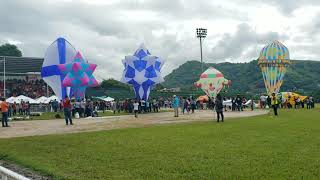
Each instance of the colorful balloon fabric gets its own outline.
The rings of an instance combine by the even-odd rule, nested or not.
[[[61,73],[58,67],[58,65],[72,62],[73,58],[76,54],[76,50],[75,49],[66,39],[62,38],[59,38],[53,42],[47,49],[45,54],[44,61],[42,66],[41,75],[44,81],[51,87],[55,94],[59,99],[64,99],[65,95],[69,95],[70,91],[70,88],[62,85],[62,82],[65,77],[65,75]]]
[[[302,101],[304,101],[307,97],[308,96],[303,96],[299,94],[292,92],[283,92],[279,93],[278,97],[281,97],[282,99],[283,104],[285,102],[289,103],[293,106],[294,106],[296,102],[296,98],[297,100],[298,98]]]
[[[283,82],[284,76],[286,72],[286,69],[290,63],[290,59],[289,52],[288,48],[278,41],[273,41],[272,43],[264,47],[261,51],[258,61],[258,63],[262,72],[263,77],[266,89],[268,94],[270,95],[273,93],[278,93]]]
[[[58,66],[61,72],[61,73],[65,75],[65,77],[62,82],[62,85],[68,87],[72,87],[71,95],[69,96],[74,96],[77,100],[83,98],[84,98],[85,92],[86,87],[91,86],[89,87],[94,87],[98,85],[98,81],[94,78],[93,73],[96,68],[97,65],[88,63],[85,62],[83,58],[79,52],[78,51],[76,55],[74,58],[73,62],[66,64],[62,64]]]
[[[205,72],[201,74],[200,79],[200,80],[195,83],[195,86],[201,88],[206,94],[208,96],[212,98],[215,98],[220,91],[226,86],[231,84],[231,81],[224,78],[223,74],[219,71],[216,69],[212,67],[211,67],[205,71]]]
[[[151,87],[156,84],[163,82],[164,80],[161,75],[161,69],[164,63],[163,60],[156,56],[152,56],[149,51],[145,48],[143,44],[136,50],[133,56],[126,56],[123,62],[124,67],[125,67],[121,81],[132,85],[134,89],[135,93],[137,99],[142,99],[147,100],[149,96]]]

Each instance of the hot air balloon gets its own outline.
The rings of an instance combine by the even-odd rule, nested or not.
[[[125,83],[130,84],[133,86],[135,94],[137,99],[147,100],[149,96],[151,87],[155,85],[164,81],[164,80],[161,74],[161,69],[164,63],[162,59],[156,56],[152,56],[143,44],[136,50],[133,56],[126,56],[123,62],[124,68],[123,75],[121,81]]]
[[[215,98],[220,91],[226,86],[231,84],[231,81],[224,78],[223,74],[219,71],[216,69],[212,67],[211,67],[201,74],[200,79],[200,80],[195,83],[195,86],[201,88],[207,95],[208,96],[212,98]]]
[[[258,61],[258,65],[260,66],[262,73],[266,89],[268,94],[270,95],[273,93],[277,94],[278,93],[283,82],[284,76],[286,72],[286,70],[290,63],[289,51],[288,48],[278,41],[273,41],[272,43],[266,46],[261,50],[260,55]]]
[[[70,94],[70,88],[62,85],[62,82],[65,77],[65,75],[61,73],[58,67],[58,65],[64,64],[72,62],[73,58],[76,54],[76,51],[74,47],[65,39],[60,37],[56,40],[48,47],[46,51],[42,68],[41,73],[41,75],[44,81],[51,87],[55,94],[59,99],[63,99],[65,96]]]
[[[94,87],[98,85],[97,81],[92,74],[96,68],[97,66],[96,64],[92,64],[85,61],[79,51],[76,55],[71,63],[62,64],[58,65],[58,67],[61,73],[65,76],[62,82],[62,85],[66,87],[71,87],[71,91],[70,96],[74,96],[76,100],[80,100],[80,99],[84,98],[86,88],[89,86],[90,87]]]

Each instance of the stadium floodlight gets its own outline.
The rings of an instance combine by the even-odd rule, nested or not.
[[[5,57],[6,58],[4,55],[3,60],[0,60],[0,62],[3,62],[3,89],[4,93],[3,91],[4,95],[3,93],[3,98],[6,98],[6,66],[5,59],[6,61]]]
[[[201,39],[200,40],[200,45],[201,61],[201,74],[203,71],[203,62],[202,47],[202,39],[204,39],[207,35],[207,29],[201,28],[197,28],[196,30],[197,38]]]

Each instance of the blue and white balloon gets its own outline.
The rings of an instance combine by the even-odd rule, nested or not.
[[[66,39],[62,38],[59,38],[53,42],[47,49],[45,55],[43,64],[41,72],[41,75],[44,81],[51,87],[55,94],[59,99],[63,99],[65,96],[70,94],[70,87],[66,87],[62,85],[62,82],[65,77],[65,75],[61,73],[58,67],[58,65],[69,63],[71,63],[73,59],[76,54],[76,50]]]
[[[125,68],[123,74],[121,81],[125,83],[130,84],[133,86],[135,93],[137,99],[147,100],[149,96],[151,88],[154,85],[163,82],[164,80],[161,74],[161,69],[164,63],[163,60],[156,56],[152,56],[148,50],[147,50],[143,44],[136,50],[133,56],[126,56],[124,60],[122,61]]]

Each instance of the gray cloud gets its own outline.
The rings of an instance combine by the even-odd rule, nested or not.
[[[207,62],[214,62],[228,60],[247,60],[257,56],[257,49],[274,39],[286,40],[295,42],[295,39],[312,39],[311,31],[300,29],[301,33],[292,38],[287,35],[274,32],[257,33],[253,30],[248,17],[253,15],[243,6],[254,8],[258,3],[245,0],[235,2],[237,6],[230,6],[220,1],[200,1],[193,0],[187,1],[179,0],[175,1],[163,0],[123,0],[112,3],[105,1],[101,4],[97,4],[80,1],[71,1],[59,0],[55,1],[35,0],[12,0],[0,2],[0,43],[11,41],[19,41],[18,47],[22,49],[24,56],[32,56],[43,57],[46,49],[57,37],[61,36],[66,38],[92,62],[98,64],[96,75],[102,78],[114,77],[119,80],[123,69],[121,61],[125,55],[131,55],[143,41],[152,54],[159,56],[166,60],[162,73],[167,74],[173,69],[188,60],[195,60],[200,58],[199,47],[199,42],[194,33],[194,29],[201,24],[208,27],[208,35],[204,43],[204,57]],[[215,21],[226,22],[228,29],[232,23],[236,29],[235,33],[230,33],[227,28],[220,28],[219,32],[213,32],[216,28]],[[279,2],[279,9],[286,7],[289,12],[299,7],[295,4],[287,0]],[[315,55],[319,54],[310,46],[307,51]],[[271,0],[268,4],[275,7],[275,1]],[[293,49],[298,49],[298,43],[293,43]],[[297,50],[303,58],[305,52]],[[318,27],[310,25],[310,30]],[[305,5],[310,5],[311,1],[304,1],[310,3]]]
[[[238,25],[236,33],[232,35],[228,34],[223,34],[221,39],[220,39],[215,47],[213,47],[210,53],[210,58],[220,61],[225,60],[234,60],[238,61],[242,57],[242,53],[251,48],[251,51],[248,53],[246,53],[246,58],[254,58],[253,56],[258,57],[257,48],[263,45],[265,45],[271,41],[276,40],[284,40],[288,39],[288,36],[279,34],[275,32],[271,32],[260,34],[256,33],[248,24],[244,23]],[[252,59],[245,59],[250,60]]]

